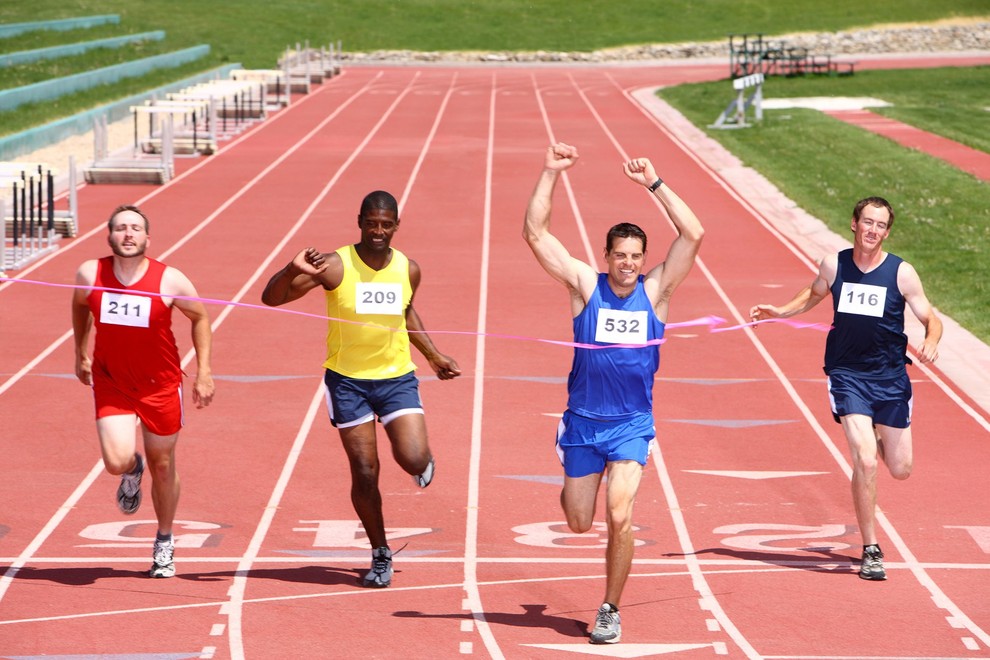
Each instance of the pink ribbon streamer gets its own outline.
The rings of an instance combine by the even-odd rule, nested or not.
[[[796,329],[813,329],[827,332],[832,327],[824,324],[799,322],[788,319],[769,319],[722,327],[727,321],[719,316],[705,316],[691,320],[664,324],[666,330],[690,327],[708,327],[711,333],[732,331],[767,323],[780,323]],[[643,343],[598,345],[520,335],[496,333],[480,333],[472,331],[442,330],[431,330],[423,334],[439,334],[481,336],[511,340],[536,342],[560,346],[593,350],[620,348],[641,348],[666,343],[667,339],[656,339]],[[370,324],[285,308],[217,299],[162,294],[142,291],[142,295],[165,297],[215,305],[240,307],[285,313],[327,321],[364,325]],[[38,285],[56,288],[81,289],[105,291],[113,293],[134,293],[134,290],[69,284],[63,284],[23,279],[0,277],[0,282],[7,282]],[[406,330],[410,333],[420,332]]]

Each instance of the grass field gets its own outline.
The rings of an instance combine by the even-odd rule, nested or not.
[[[941,161],[811,110],[765,110],[763,122],[748,129],[724,131],[707,129],[727,103],[727,83],[717,82],[668,88],[659,94],[745,163],[763,174],[800,206],[825,222],[836,232],[847,236],[852,207],[857,200],[873,194],[889,199],[898,216],[886,246],[915,265],[934,304],[986,341],[990,340],[990,286],[990,185]],[[895,104],[878,112],[987,151],[990,146],[990,113],[984,109],[990,84],[990,67],[895,71],[864,71],[847,78],[771,78],[764,87],[766,97],[778,98],[810,96],[874,96]]]
[[[0,53],[160,29],[166,31],[166,41],[81,56],[54,63],[0,69],[0,89],[36,79],[96,68],[116,59],[210,43],[211,56],[196,63],[0,115],[0,135],[12,133],[234,61],[249,67],[272,67],[285,47],[305,40],[316,46],[340,40],[345,50],[547,50],[584,51],[631,44],[718,40],[731,33],[783,34],[802,31],[836,31],[889,23],[892,16],[905,23],[928,23],[951,18],[990,16],[988,0],[882,0],[875,2],[800,0],[776,4],[760,0],[670,0],[663,2],[596,0],[388,0],[288,0],[276,3],[248,0],[228,3],[175,0],[165,3],[146,0],[43,0],[37,3],[0,3],[0,24],[102,14],[120,14],[121,24],[68,32],[36,32],[0,41]],[[916,265],[935,304],[985,341],[990,343],[990,186],[947,165],[811,111],[770,111],[762,125],[743,131],[710,131],[712,135],[813,214],[845,233],[851,204],[868,193],[890,198],[899,214],[889,247]],[[844,78],[773,79],[766,87],[767,97],[858,95],[879,96],[895,105],[880,112],[990,152],[990,68],[956,70],[860,72]],[[668,89],[662,95],[702,128],[712,122],[727,102],[725,82]]]

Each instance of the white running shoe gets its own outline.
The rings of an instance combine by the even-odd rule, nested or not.
[[[391,580],[393,575],[392,562],[392,554],[389,548],[385,547],[380,547],[373,550],[371,569],[364,577],[362,583],[364,587],[379,588],[384,588],[390,586]]]
[[[422,474],[414,475],[413,479],[417,486],[421,488],[426,488],[431,482],[434,476],[435,468],[435,462],[432,456],[427,466]]]
[[[595,644],[610,644],[619,642],[621,637],[620,613],[607,603],[601,606],[596,615],[595,625],[590,636],[590,643]]]
[[[164,541],[156,538],[153,549],[153,563],[149,572],[149,576],[153,578],[167,578],[175,576],[175,568],[173,560],[174,548],[174,542],[171,537]]]

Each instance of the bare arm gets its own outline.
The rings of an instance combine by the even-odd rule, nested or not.
[[[550,222],[553,192],[560,174],[574,165],[578,158],[577,149],[564,143],[557,143],[547,148],[543,168],[528,204],[523,227],[523,237],[546,272],[569,289],[572,300],[572,309],[576,307],[576,314],[583,307],[595,285],[597,273],[593,267],[572,257],[560,241],[550,231]]]
[[[925,328],[925,337],[917,350],[922,363],[932,363],[938,358],[938,344],[942,336],[943,326],[941,321],[925,295],[921,281],[915,269],[908,262],[902,262],[898,270],[897,279],[899,288],[907,304]]]
[[[647,282],[654,282],[648,288],[659,317],[665,319],[668,305],[673,292],[685,279],[693,266],[704,236],[704,229],[700,221],[688,205],[665,184],[661,183],[653,192],[677,230],[678,235],[672,243],[663,262],[649,271],[646,276]],[[637,158],[623,164],[623,171],[630,180],[645,187],[653,185],[659,178],[650,160],[645,158]]]
[[[819,273],[811,284],[800,291],[789,301],[781,306],[777,306],[766,304],[759,304],[751,308],[750,317],[755,321],[773,318],[788,318],[806,312],[815,306],[829,294],[831,284],[834,280],[837,267],[837,255],[831,255],[824,258],[820,264]]]
[[[298,299],[314,288],[323,285],[331,289],[336,288],[340,281],[340,274],[338,273],[339,259],[334,259],[334,254],[324,254],[313,248],[306,248],[297,254],[290,263],[271,277],[264,290],[261,297],[263,303],[270,306],[279,306]],[[330,278],[336,277],[336,281],[332,282]]]
[[[212,402],[215,392],[211,366],[212,330],[207,309],[201,301],[187,299],[198,297],[198,293],[189,279],[177,269],[169,267],[162,276],[162,297],[182,296],[172,300],[172,305],[183,313],[191,321],[191,336],[197,362],[197,369],[192,392],[193,401],[197,408],[203,408]]]
[[[426,332],[425,327],[414,308],[411,300],[405,312],[406,325],[410,341],[426,359],[440,380],[452,379],[462,374],[461,370],[454,359],[439,352]],[[410,283],[412,287],[414,297],[421,278],[421,272],[418,265],[410,259],[409,266]]]
[[[92,385],[92,362],[89,352],[90,335],[93,323],[93,319],[87,299],[91,289],[85,288],[94,285],[96,274],[96,261],[86,261],[78,270],[76,276],[76,288],[73,293],[72,304],[72,318],[75,352],[75,373],[80,382],[86,385]]]

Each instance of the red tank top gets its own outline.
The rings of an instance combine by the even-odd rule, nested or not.
[[[182,378],[181,364],[176,343],[171,328],[171,307],[164,303],[160,295],[142,296],[140,292],[160,294],[162,277],[166,267],[163,263],[149,258],[147,271],[139,281],[126,287],[119,282],[113,271],[113,256],[99,259],[94,286],[120,291],[93,290],[87,298],[96,329],[93,370],[110,378],[119,389],[141,392],[149,392],[179,385]]]

